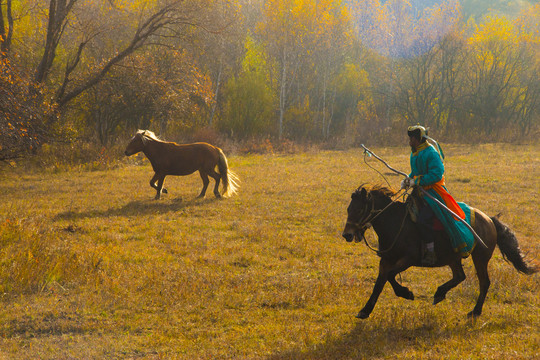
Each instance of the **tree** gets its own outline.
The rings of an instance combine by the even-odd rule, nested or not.
[[[371,131],[375,131],[377,124],[377,119],[371,85],[368,73],[354,64],[345,64],[338,75],[333,80],[333,86],[336,90],[335,101],[333,114],[336,133],[343,133],[349,137],[364,137]]]
[[[467,105],[472,115],[472,127],[489,135],[498,130],[507,127],[509,123],[513,122],[518,113],[517,109],[524,98],[524,89],[521,83],[520,75],[528,62],[526,54],[523,47],[519,46],[520,41],[511,22],[504,18],[491,17],[477,28],[477,30],[469,40],[472,49],[469,61],[470,65],[468,81],[470,91],[467,101]]]
[[[454,127],[464,121],[467,117],[467,110],[462,106],[465,90],[464,77],[467,71],[467,48],[463,34],[457,30],[446,35],[441,41],[438,46],[439,50],[439,55],[437,62],[438,71],[440,74],[439,92],[437,104],[437,112],[434,126],[439,129],[440,133],[444,132],[448,134]]]
[[[318,112],[322,118],[320,126],[322,137],[326,139],[330,137],[334,115],[334,107],[336,99],[336,89],[334,80],[345,65],[347,58],[351,53],[352,43],[352,36],[349,12],[341,1],[329,0],[325,1],[311,2],[312,6],[309,11],[305,11],[305,16],[309,18],[313,17],[316,21],[304,21],[312,26],[307,31],[312,35],[307,38],[311,41],[305,44],[306,53],[312,55],[305,58],[314,63],[313,72],[316,76],[315,80],[316,88],[315,88],[319,105]]]
[[[154,46],[175,46],[171,40],[187,36],[186,27],[197,26],[202,26],[205,20],[200,14],[205,10],[210,1],[190,1],[172,0],[174,1],[156,2],[140,10],[139,22],[127,41],[117,41],[112,54],[105,54],[103,59],[84,75],[79,71],[76,82],[71,78],[83,61],[85,50],[103,35],[98,28],[94,26],[94,33],[80,33],[81,39],[76,47],[68,50],[71,54],[70,58],[65,62],[65,69],[55,95],[56,101],[61,108],[85,91],[99,83],[113,67],[143,47],[150,44]],[[84,6],[88,5],[78,0],[50,0],[47,18],[48,22],[44,51],[34,76],[35,83],[42,86],[45,82],[56,59],[56,51],[69,24],[70,16],[73,12],[76,5]],[[123,14],[132,11],[116,7],[110,10]],[[134,16],[130,12],[128,16]],[[82,15],[78,15],[82,20]]]
[[[284,120],[287,110],[292,106],[297,116],[300,109],[307,109],[306,104],[310,104],[309,112],[315,114],[315,122],[319,119],[318,126],[323,137],[328,137],[331,128],[333,92],[330,88],[331,80],[338,72],[343,63],[352,42],[350,28],[349,14],[341,0],[323,0],[314,2],[303,0],[272,0],[265,3],[264,20],[258,27],[258,34],[267,46],[269,54],[277,65],[275,75],[279,88],[279,111],[278,134],[281,139],[285,131]]]
[[[245,45],[245,54],[242,64],[242,68],[239,75],[230,79],[226,86],[227,100],[225,107],[225,111],[224,118],[220,125],[221,129],[242,138],[264,134],[269,134],[273,132],[272,125],[274,116],[275,102],[276,102],[270,76],[270,66],[267,61],[267,57],[264,48],[261,44],[256,43],[252,37],[247,35]]]
[[[40,102],[33,99],[28,87],[29,81],[14,69],[7,58],[0,58],[0,161],[10,161],[24,156],[35,151],[43,141],[47,130],[43,126],[43,118],[49,116],[52,111],[52,107],[47,102]]]
[[[14,21],[12,11],[12,0],[6,0],[6,6],[5,13],[6,13],[5,17],[7,21],[7,27],[4,19],[3,2],[4,1],[0,1],[0,57],[5,58],[8,54],[10,49],[13,36],[14,26]]]
[[[403,60],[400,64],[398,71],[401,76],[396,78],[397,93],[396,105],[398,106],[406,124],[413,124],[420,123],[428,126],[432,125],[435,121],[437,114],[435,106],[439,95],[439,87],[437,86],[440,82],[437,72],[435,70],[435,61],[438,51],[435,49],[432,50],[420,56],[409,59]]]
[[[137,129],[154,129],[162,134],[167,133],[171,136],[179,133],[184,134],[198,125],[194,120],[198,117],[205,118],[205,112],[212,96],[212,83],[193,65],[193,61],[186,52],[172,51],[161,48],[156,48],[151,51],[140,52],[123,62],[123,66],[113,69],[105,78],[74,101],[77,109],[75,113],[77,118],[82,118],[87,127],[93,130],[99,142],[105,146],[111,145],[122,132],[132,132]]]

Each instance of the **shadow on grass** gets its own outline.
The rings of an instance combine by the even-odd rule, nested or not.
[[[302,360],[325,359],[339,360],[344,359],[399,358],[403,354],[413,349],[424,351],[437,344],[469,332],[471,327],[471,321],[460,324],[453,328],[444,326],[431,325],[422,325],[416,328],[398,328],[392,324],[384,325],[374,325],[364,321],[359,321],[351,331],[338,338],[332,337],[320,344],[312,345],[309,350],[297,348],[285,351],[269,356],[266,360]]]
[[[64,220],[74,220],[88,218],[126,216],[156,215],[161,214],[180,211],[184,209],[201,206],[207,204],[213,203],[220,200],[214,198],[206,199],[194,199],[186,201],[185,201],[180,198],[168,201],[158,200],[138,200],[132,201],[119,208],[112,208],[105,210],[91,210],[80,212],[72,211],[68,211],[57,214],[54,218],[53,221]]]

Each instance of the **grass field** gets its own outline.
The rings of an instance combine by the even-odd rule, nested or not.
[[[364,164],[361,150],[319,151],[288,155],[257,155],[229,156],[229,165],[241,178],[240,194],[225,200],[216,200],[209,193],[204,200],[194,199],[201,187],[200,176],[168,177],[165,182],[169,192],[156,202],[148,182],[152,174],[149,164],[136,165],[132,158],[111,171],[31,172],[5,170],[0,176],[0,359],[493,359],[540,359],[540,275],[522,276],[496,250],[489,266],[492,283],[481,318],[472,321],[465,317],[476,301],[478,286],[471,259],[463,261],[467,279],[436,306],[430,305],[436,288],[451,277],[450,269],[409,269],[399,280],[416,294],[415,302],[397,298],[387,284],[369,320],[354,318],[370,295],[377,274],[378,258],[363,243],[347,244],[341,237],[351,192],[365,182],[385,184],[383,178]],[[540,145],[498,145],[445,146],[448,189],[457,198],[492,215],[502,212],[501,219],[515,231],[528,259],[540,259],[539,227]],[[408,172],[408,148],[372,148],[395,167]],[[382,171],[395,188],[401,180],[372,159],[367,162]],[[368,240],[375,245],[375,235],[368,231]]]

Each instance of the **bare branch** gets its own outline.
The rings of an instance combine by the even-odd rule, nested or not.
[[[63,85],[64,89],[58,95],[57,101],[60,107],[64,106],[70,101],[88,89],[99,83],[110,70],[114,66],[132,54],[143,46],[148,44],[150,38],[162,36],[159,32],[173,25],[186,24],[193,26],[187,17],[179,14],[177,6],[182,1],[176,1],[166,6],[152,15],[138,27],[130,43],[120,52],[109,60],[101,69],[82,84],[78,86],[66,93],[65,90],[66,86]]]

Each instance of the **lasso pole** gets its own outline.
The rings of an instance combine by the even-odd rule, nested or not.
[[[365,151],[366,152],[373,156],[384,164],[386,167],[395,172],[406,177],[409,175],[392,167],[384,160],[378,156],[362,144],[361,145],[361,146]]]
[[[488,248],[487,246],[480,237],[475,231],[466,221],[462,219],[444,204],[430,194],[420,186],[417,186],[422,193],[427,196],[431,199],[435,201],[440,207],[448,212],[465,225],[471,232],[477,241],[485,247]],[[370,150],[361,143],[361,147],[368,153],[373,156],[378,160],[382,162],[386,167],[395,172],[408,178],[407,174],[392,167],[385,161]]]

